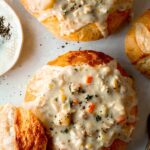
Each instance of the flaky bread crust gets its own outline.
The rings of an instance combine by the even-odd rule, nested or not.
[[[135,65],[137,69],[145,75],[150,78],[150,68],[149,64],[146,63],[147,60],[150,60],[150,53],[146,53],[141,50],[137,43],[136,36],[136,24],[141,23],[150,31],[150,9],[148,10],[133,23],[127,34],[125,41],[125,50],[127,55],[131,62]]]
[[[44,21],[41,22],[45,27],[57,37],[65,40],[74,41],[90,41],[97,40],[103,38],[103,36],[101,32],[97,27],[95,23],[89,24],[80,29],[75,32],[70,34],[71,35],[61,35],[60,33],[59,22],[57,18],[55,17],[50,17]],[[108,33],[111,34],[115,32],[120,26],[129,20],[131,12],[130,8],[129,10],[123,11],[118,11],[111,13],[108,17],[107,21],[108,29]],[[27,0],[21,0],[22,3],[28,12],[33,15],[33,16],[37,18],[40,15],[35,13],[34,13],[30,11],[29,7],[29,3],[28,5]]]
[[[85,50],[87,51],[72,51],[60,56],[54,60],[49,62],[48,61],[48,65],[57,66],[61,66],[63,67],[71,65],[73,66],[78,65],[84,64],[88,64],[93,67],[100,64],[107,64],[112,60],[114,59],[109,56],[104,54],[104,53],[93,51]],[[128,144],[118,139],[113,142],[113,144],[108,148],[103,148],[103,150],[125,150],[127,145]],[[32,83],[29,83],[27,87],[25,99],[26,103],[28,101],[32,101],[36,98],[35,97],[32,93],[30,89],[30,84]],[[127,74],[118,63],[118,70],[120,70],[121,74],[125,76],[129,76]],[[134,108],[133,108],[132,112],[136,117],[137,113],[137,107],[136,107]],[[136,125],[134,124],[129,124],[129,126],[133,127]],[[51,147],[51,144],[49,140],[49,147]],[[36,78],[34,81],[34,79],[31,81],[35,82]]]
[[[20,150],[31,150],[29,149],[36,150],[46,150],[47,144],[47,139],[43,126],[41,124],[33,114],[29,111],[25,110],[22,108],[17,108],[16,110],[15,127],[16,133],[16,137],[17,149]]]
[[[0,122],[0,126],[5,128],[5,131],[1,130],[0,134],[1,138],[1,139],[6,138],[8,138],[4,140],[9,140],[6,142],[10,143],[8,141],[10,140],[13,142],[11,143],[13,147],[11,147],[13,149],[14,146],[14,150],[46,150],[47,144],[47,137],[44,129],[42,125],[39,121],[33,114],[31,111],[25,109],[20,107],[16,107],[10,104],[5,104],[7,105],[1,105],[0,108],[2,121]],[[4,145],[0,145],[0,146],[3,150],[7,149],[7,146],[11,146],[6,144]],[[3,144],[3,142],[0,141],[0,144]]]

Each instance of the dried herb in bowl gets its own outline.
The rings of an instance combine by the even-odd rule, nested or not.
[[[5,17],[4,16],[0,16],[0,36],[5,39],[8,40],[11,38],[11,26],[9,22],[6,26],[5,21]]]

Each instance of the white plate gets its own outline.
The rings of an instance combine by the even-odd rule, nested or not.
[[[49,33],[37,20],[32,17],[24,10],[22,6],[19,2],[19,0],[7,0],[15,10],[21,19],[24,30],[24,44],[20,59],[13,69],[0,78],[0,104],[3,104],[9,102],[13,103],[18,105],[22,103],[24,96],[26,85],[29,79],[36,71],[38,69],[49,61],[61,54],[70,50],[76,50],[82,47],[82,49],[93,49],[104,52],[107,54],[112,56],[117,59],[120,63],[127,71],[130,74],[134,77],[136,85],[137,93],[139,104],[139,119],[136,130],[135,130],[133,138],[127,150],[144,150],[147,141],[146,130],[146,122],[147,116],[150,112],[150,80],[147,79],[137,71],[129,61],[124,52],[124,38],[127,31],[129,27],[129,25],[122,29],[117,33],[105,39],[93,42],[84,43],[70,42],[66,46],[65,42],[54,38],[54,36]],[[141,14],[145,9],[150,8],[150,0],[135,0],[135,4],[134,13],[135,14],[134,18]],[[62,45],[65,45],[65,48],[61,48]]]
[[[11,7],[3,0],[0,0],[0,17],[3,16],[4,16],[5,20],[4,21],[5,25],[8,25],[9,22],[11,27],[10,30],[11,36],[9,40],[6,40],[4,37],[3,39],[0,35],[0,75],[4,74],[5,73],[13,67],[17,61],[19,57],[22,46],[23,41],[23,37],[22,28],[18,17]]]

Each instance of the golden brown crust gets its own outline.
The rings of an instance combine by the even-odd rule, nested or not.
[[[54,60],[47,63],[50,65],[62,66],[62,67],[70,65],[74,66],[75,65],[87,64],[91,66],[96,66],[96,65],[109,63],[109,62],[114,59],[113,58],[101,52],[98,52],[90,50],[83,50],[85,51],[81,50],[83,51],[71,51],[65,54],[60,56]],[[128,76],[124,69],[118,64],[118,67],[119,71],[123,74],[121,75]]]
[[[103,150],[125,150],[127,146],[127,143],[124,142],[118,139],[119,140],[115,140],[112,145],[108,148],[103,148]]]
[[[16,135],[16,145],[17,149],[22,150],[46,150],[47,142],[47,140],[44,129],[40,123],[34,115],[29,111],[27,111],[21,108],[17,108],[16,113],[15,125]]]
[[[8,104],[0,106],[1,116],[0,115],[2,121],[0,123],[1,128],[2,126],[0,137],[0,139],[6,138],[4,139],[8,142],[0,141],[0,149],[6,149],[11,147],[13,150],[13,148],[16,150],[46,150],[47,144],[47,139],[46,134],[43,127],[37,118],[31,112],[20,107],[16,107],[10,104]]]
[[[136,24],[140,23],[144,24],[144,25],[150,32],[150,10],[147,10],[146,12],[133,23],[130,29],[127,34],[125,41],[126,53],[130,60],[141,72],[149,77],[150,77],[150,70],[148,65],[147,68],[144,64],[144,60],[147,58],[149,58],[150,54],[150,53],[146,53],[141,50],[137,43],[136,36]]]
[[[71,35],[61,35],[60,32],[59,23],[57,18],[55,17],[51,17],[42,22],[42,24],[46,26],[49,31],[53,33],[53,34],[59,38],[66,40],[77,41],[90,41],[97,40],[103,38],[103,36],[101,32],[97,27],[95,23],[89,24],[87,25],[75,32],[70,34]],[[111,34],[117,30],[120,26],[129,20],[131,12],[130,8],[129,10],[123,11],[116,11],[112,13],[108,16],[107,22],[108,26],[108,33]],[[34,13],[31,12],[29,8],[29,3],[28,5],[27,0],[21,0],[22,3],[28,11],[31,14],[35,17],[37,18],[38,16],[38,14]]]
[[[96,65],[109,63],[109,62],[114,59],[109,56],[104,54],[104,53],[93,51],[89,51],[85,50],[87,51],[72,51],[60,56],[59,57],[52,61],[48,62],[48,65],[58,66],[62,66],[62,67],[70,65],[75,65],[88,64],[92,66],[96,66]],[[112,145],[108,148],[104,148],[103,150],[125,150],[127,145],[128,144],[120,140],[115,140]],[[30,101],[34,100],[35,96],[31,94],[30,90],[30,82],[27,88],[26,94],[25,101]],[[126,72],[122,68],[119,64],[118,67],[118,68],[122,74],[122,75],[127,76],[128,76]],[[135,107],[131,113],[135,115],[137,115],[137,107]],[[129,124],[129,126],[133,127],[136,125],[134,124]],[[50,148],[52,144],[50,143],[48,143],[48,144]]]
[[[87,64],[91,66],[95,66],[100,64],[104,64],[109,62],[113,59],[109,56],[108,56],[101,52],[98,52],[90,50],[87,50],[83,51],[71,51],[60,56],[53,60],[47,63],[50,65],[55,65],[64,67],[65,66],[72,65],[72,66],[76,65]]]

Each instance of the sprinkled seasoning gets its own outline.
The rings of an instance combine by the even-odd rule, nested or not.
[[[88,101],[92,99],[93,97],[93,95],[87,95],[85,99]]]
[[[57,96],[54,100],[57,102],[58,100]]]
[[[63,130],[61,130],[61,133],[63,133],[67,134],[69,131],[67,128]]]
[[[11,31],[11,26],[9,22],[6,26],[5,21],[5,20],[4,16],[1,16],[0,19],[0,36],[5,39],[8,40],[11,38],[11,34],[10,29]]]
[[[98,115],[97,114],[95,118],[97,122],[101,121],[101,116]]]

